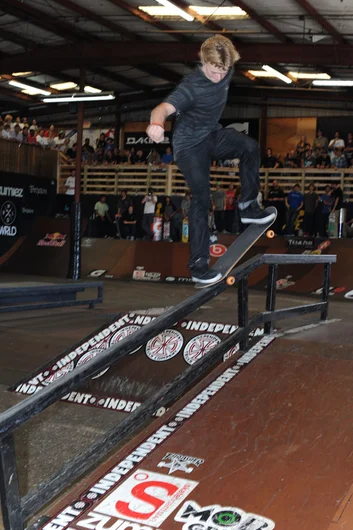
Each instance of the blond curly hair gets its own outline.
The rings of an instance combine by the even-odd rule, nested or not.
[[[209,63],[216,67],[224,70],[228,70],[235,63],[241,58],[239,53],[231,41],[227,38],[220,35],[216,35],[209,38],[205,41],[203,43],[200,50],[200,56],[202,63]]]

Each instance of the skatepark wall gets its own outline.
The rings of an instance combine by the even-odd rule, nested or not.
[[[82,279],[98,278],[108,280],[164,282],[168,284],[182,284],[191,282],[187,265],[189,251],[188,244],[180,243],[118,240],[82,237]],[[11,239],[12,243],[0,257],[0,272],[40,275],[51,277],[66,278],[68,267],[70,242],[69,219],[38,216],[31,225],[27,233]],[[243,258],[248,259],[257,254],[272,253],[303,254],[314,253],[337,254],[337,263],[332,267],[331,296],[353,300],[353,241],[349,239],[320,239],[276,237],[272,240],[265,237],[259,240]],[[297,267],[288,265],[279,267],[277,289],[287,293],[321,296],[322,265],[304,265]],[[231,235],[221,235],[218,242],[210,247],[211,257],[211,266],[225,252],[234,239]],[[264,265],[249,277],[249,286],[265,292],[267,283],[267,269]],[[87,220],[83,225],[83,233],[87,228]]]

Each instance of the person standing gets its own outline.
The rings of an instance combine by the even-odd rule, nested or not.
[[[149,187],[148,192],[142,200],[142,204],[144,204],[144,210],[142,222],[142,227],[148,239],[152,240],[154,234],[152,228],[154,214],[156,205],[158,201],[158,197],[153,193],[153,189]]]
[[[107,237],[109,232],[109,225],[112,221],[109,215],[109,207],[106,201],[106,195],[101,195],[99,200],[94,207],[94,211],[96,215],[97,229],[97,236],[100,238]]]
[[[169,223],[169,240],[174,241],[175,237],[175,216],[177,213],[177,209],[172,200],[170,196],[166,196],[165,198],[165,202],[163,208],[163,225],[164,227],[165,223]]]
[[[181,204],[181,208],[183,219],[188,219],[190,210],[191,208],[191,195],[188,191],[185,195],[185,197],[182,201]]]
[[[300,186],[297,182],[293,188],[291,192],[290,192],[285,200],[285,202],[287,209],[287,224],[286,229],[287,235],[294,235],[294,224],[298,213],[303,206],[304,197],[300,191]]]
[[[191,191],[193,199],[189,217],[190,227],[190,258],[188,264],[193,281],[209,285],[221,279],[221,274],[209,268],[209,241],[208,218],[210,191],[209,177],[212,160],[240,159],[240,177],[242,189],[242,201],[239,206],[243,223],[266,224],[276,217],[260,209],[257,200],[260,182],[259,176],[260,158],[259,146],[256,141],[232,128],[222,128],[219,121],[226,103],[229,87],[233,73],[233,65],[239,60],[240,55],[230,40],[221,35],[215,35],[203,42],[200,52],[201,62],[191,73],[187,75],[170,95],[152,111],[150,122],[146,132],[150,139],[159,144],[164,139],[165,120],[174,113],[177,117],[173,138],[173,150],[176,161],[184,176]]]
[[[123,237],[124,237],[124,225],[123,218],[124,214],[128,211],[129,207],[132,206],[132,201],[129,196],[128,198],[127,191],[128,190],[122,190],[120,199],[118,200],[117,207],[116,221],[117,225],[117,235]]]
[[[279,185],[276,179],[272,181],[272,185],[269,190],[267,200],[269,205],[276,207],[278,214],[273,226],[273,229],[276,234],[282,234],[282,228],[284,224],[285,220],[285,214],[286,210],[285,205],[285,195],[283,189]]]
[[[318,203],[319,198],[316,192],[315,193],[315,188],[314,184],[310,184],[307,192],[304,196],[304,216],[303,227],[304,235],[313,237],[316,233],[315,220],[315,214]]]
[[[319,233],[320,237],[328,237],[327,233],[329,216],[334,202],[334,199],[332,195],[332,189],[330,185],[325,186],[325,193],[320,196],[320,202],[321,210],[319,214]]]
[[[317,158],[322,155],[323,152],[327,153],[328,149],[328,139],[324,136],[322,131],[318,129],[317,136],[314,141],[313,144],[312,149],[313,147],[314,156]]]
[[[137,218],[132,205],[129,205],[128,209],[122,214],[123,233],[124,237],[128,240],[134,240],[136,236],[136,228]]]
[[[64,187],[65,187],[65,195],[72,196],[76,195],[75,194],[75,174],[76,174],[75,170],[71,170],[71,175],[67,177]]]
[[[222,232],[224,229],[224,225],[225,203],[225,194],[223,190],[221,190],[219,183],[216,184],[216,190],[212,192],[212,200],[213,204],[214,220],[217,232]]]
[[[264,157],[261,163],[261,167],[269,169],[269,168],[276,169],[280,166],[279,165],[277,158],[272,155],[272,150],[271,148],[267,148],[266,157]]]

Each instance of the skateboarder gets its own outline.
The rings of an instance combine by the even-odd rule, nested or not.
[[[210,192],[209,176],[212,159],[240,159],[240,176],[242,192],[242,200],[239,204],[241,219],[243,223],[267,224],[274,217],[260,209],[258,204],[260,155],[257,142],[232,128],[223,129],[218,122],[225,106],[233,71],[233,64],[239,60],[240,56],[230,40],[220,35],[208,38],[202,45],[200,53],[201,63],[190,74],[186,76],[170,95],[152,111],[150,123],[147,129],[148,136],[157,144],[164,139],[164,124],[169,115],[176,113],[177,119],[173,135],[173,145],[174,157],[186,180],[193,197],[189,218],[190,230],[190,259],[188,265],[191,271],[193,281],[209,285],[219,280],[222,276],[209,268],[209,243],[208,216]]]

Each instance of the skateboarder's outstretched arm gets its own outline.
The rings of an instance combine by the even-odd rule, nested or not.
[[[164,102],[159,105],[152,110],[150,124],[147,128],[146,133],[154,142],[159,143],[163,140],[164,136],[164,123],[167,118],[171,115],[176,112],[175,107],[168,103]]]

